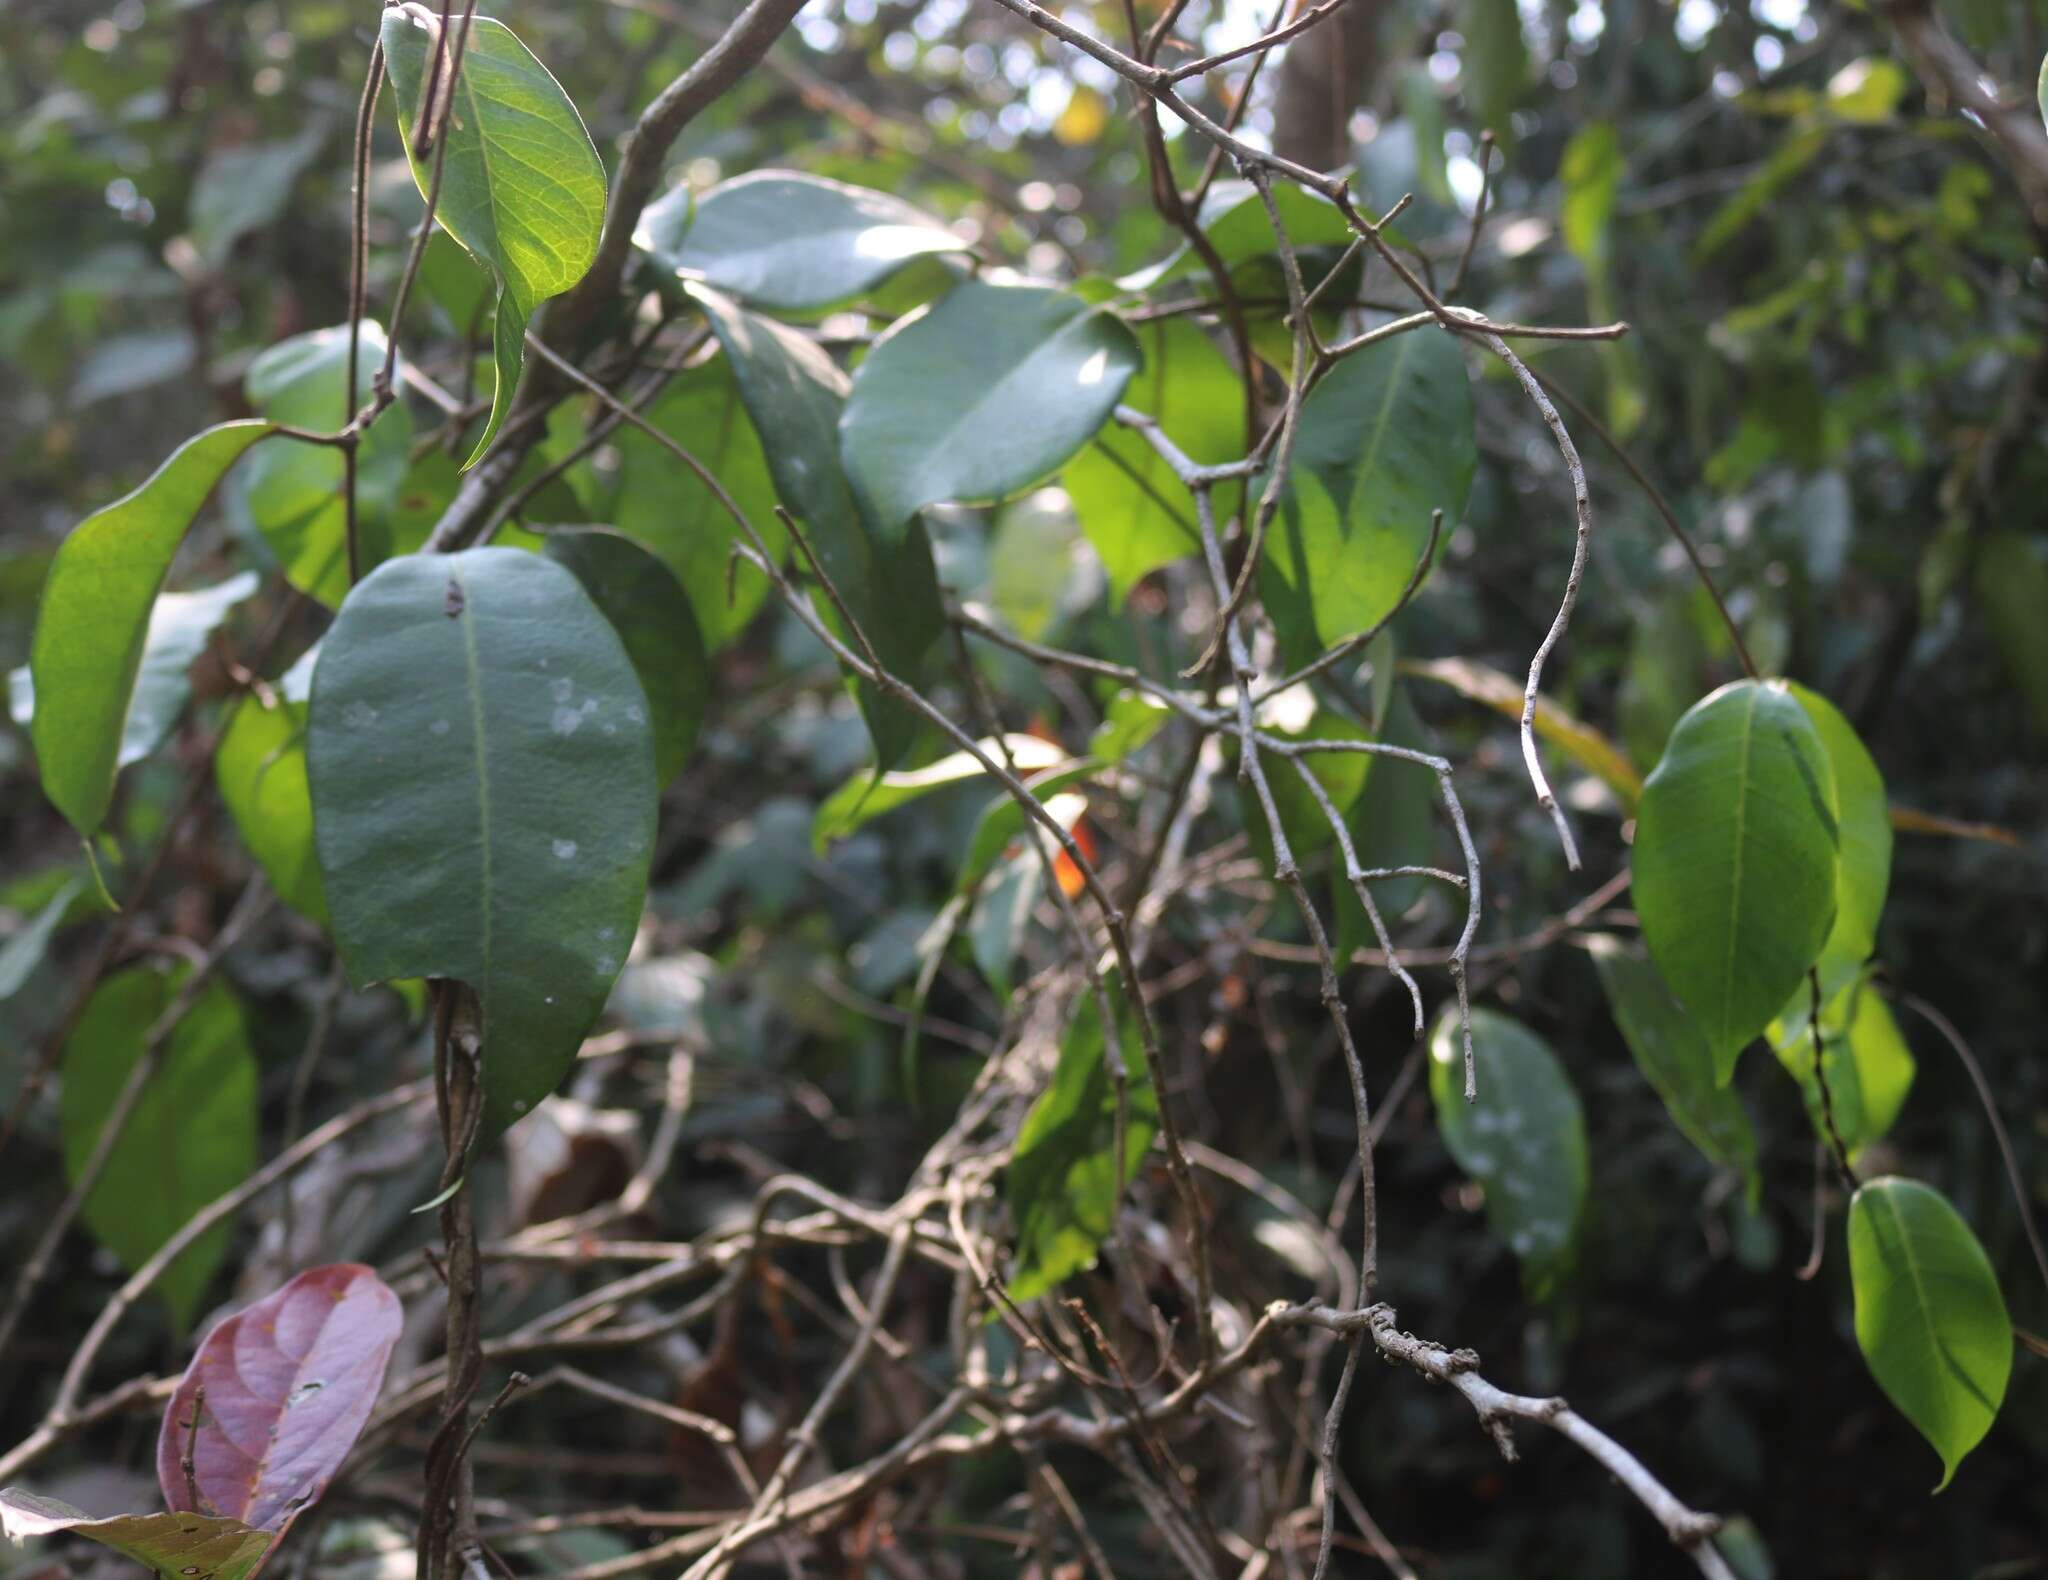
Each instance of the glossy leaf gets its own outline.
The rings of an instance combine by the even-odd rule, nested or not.
[[[83,1205],[83,1219],[96,1238],[130,1271],[140,1267],[201,1208],[243,1182],[258,1162],[258,1076],[241,1009],[228,989],[216,979],[205,986],[168,1036],[163,1055]],[[137,965],[102,981],[64,1044],[61,1060],[60,1117],[67,1177],[76,1183],[151,1035],[175,1000],[190,969],[182,965],[168,973]],[[229,1244],[230,1226],[223,1224],[204,1234],[174,1260],[157,1285],[180,1328],[189,1324]]]
[[[125,742],[154,605],[184,535],[211,491],[239,455],[275,430],[266,422],[236,422],[210,428],[185,443],[140,488],[84,520],[62,543],[45,583],[31,651],[30,668],[40,706],[32,733],[45,792],[81,835],[90,836],[105,818]]]
[[[1851,1200],[1848,1233],[1857,1340],[1873,1376],[1887,1396],[1932,1445],[1944,1464],[1938,1491],[1951,1481],[1958,1465],[1988,1431],[2002,1403],[2011,1369],[2013,1339],[2006,1307],[1991,1263],[1970,1228],[1940,1193],[1918,1182],[1891,1177],[1866,1182]]]
[[[653,838],[656,794],[649,706],[621,642],[570,572],[540,556],[501,547],[390,561],[356,586],[322,644],[313,682],[308,754],[318,854],[336,941],[356,985],[420,976],[461,979],[479,994],[483,1012],[484,1139],[495,1135],[555,1089],[603,1005],[639,922]]]
[[[192,1514],[158,1513],[95,1518],[61,1501],[10,1488],[0,1492],[0,1531],[17,1541],[36,1536],[67,1534],[84,1536],[110,1548],[157,1575],[187,1580],[247,1580],[262,1564],[276,1538],[272,1532],[257,1531],[237,1520]]]
[[[1836,910],[1837,819],[1832,771],[1814,725],[1783,683],[1746,681],[1725,686],[1698,703],[1681,719],[1641,796],[1633,857],[1633,889],[1645,939],[1664,979],[1699,1022],[1714,1053],[1718,1081],[1726,1084],[1742,1051],[1799,985],[1829,936]]]
[[[1263,574],[1286,584],[1280,601],[1307,600],[1317,637],[1327,645],[1371,626],[1395,607],[1429,538],[1432,511],[1443,510],[1447,532],[1462,516],[1477,461],[1470,391],[1461,350],[1453,337],[1427,329],[1397,336],[1342,359],[1303,402],[1289,491],[1271,530]]]
[[[233,706],[215,753],[215,777],[223,800],[242,837],[281,899],[316,922],[324,923],[327,915],[314,842],[312,808],[306,763],[307,705],[282,696],[269,702],[252,694]]]
[[[1455,1007],[1438,1019],[1430,1037],[1430,1084],[1440,1134],[1457,1165],[1485,1188],[1489,1224],[1522,1261],[1533,1294],[1547,1290],[1567,1261],[1588,1188],[1590,1159],[1580,1102],[1555,1054],[1539,1037],[1506,1016],[1481,1008],[1471,1013],[1477,1096],[1470,1104],[1465,1100],[1463,1042]]]
[[[534,308],[577,283],[595,258],[606,201],[605,169],[573,104],[547,69],[502,22],[479,15],[473,21],[448,113],[440,122],[447,142],[436,218],[493,277],[496,289],[493,323],[495,389],[491,414],[469,459],[474,464],[504,420],[524,360],[524,333]],[[437,13],[415,2],[385,10],[381,30],[393,100],[416,182],[423,196],[431,186],[433,153],[422,159],[413,143],[414,125],[439,32]],[[452,51],[454,22],[444,46]]]
[[[946,629],[928,538],[921,522],[914,521],[896,538],[878,534],[862,515],[839,463],[838,434],[849,390],[847,378],[813,341],[769,319],[748,312],[706,288],[694,287],[691,294],[702,306],[733,368],[748,414],[766,442],[766,464],[781,504],[804,526],[808,541],[889,672],[915,685],[924,679],[931,653]],[[908,751],[920,721],[900,704],[863,685],[859,693],[881,766],[892,766]],[[838,625],[828,600],[820,600],[826,619]]]
[[[848,477],[872,525],[887,542],[899,541],[914,513],[939,501],[981,502],[1020,490],[1057,470],[1104,424],[1142,360],[1137,343],[1122,323],[1073,293],[1036,285],[975,282],[957,288],[928,311],[900,323],[874,345],[853,379],[840,425],[841,449]]]
[[[983,778],[987,771],[973,755],[963,749],[917,769],[894,771],[876,775],[863,771],[844,782],[820,804],[812,824],[812,846],[820,853],[834,840],[847,836],[874,819],[933,791]],[[1066,762],[1069,756],[1061,747],[1032,735],[1011,734],[999,745],[992,737],[978,743],[982,751],[999,764],[1007,757],[1021,771],[1038,772]]]
[[[335,1264],[307,1269],[273,1293],[216,1324],[203,1340],[162,1415],[156,1464],[165,1501],[173,1511],[220,1514],[262,1531],[281,1532],[321,1494],[353,1446],[376,1402],[404,1319],[399,1299],[370,1268],[354,1264]],[[189,1484],[182,1463],[189,1451],[192,1472]]]
[[[345,462],[339,449],[305,444],[271,445],[257,452],[230,483],[229,494],[265,538],[291,584],[330,607],[337,607],[349,588],[343,486]],[[352,417],[347,397],[348,329],[341,325],[294,336],[267,348],[251,361],[243,383],[251,407],[268,420],[316,431],[337,431]],[[387,408],[362,436],[356,453],[359,538],[365,569],[419,544],[393,541],[393,520],[408,469],[413,424],[402,400]],[[357,402],[367,401],[386,352],[384,332],[375,322],[364,322],[358,348]]]
[[[1839,836],[1836,917],[1818,962],[1825,995],[1853,976],[1875,950],[1877,929],[1889,884],[1893,837],[1882,776],[1854,729],[1830,701],[1794,682],[1787,687],[1811,720],[1830,765],[1835,786]]]
[[[1060,475],[1084,530],[1109,574],[1112,599],[1120,602],[1146,574],[1177,559],[1201,552],[1193,501],[1163,457],[1142,434],[1108,423],[1067,464]],[[1164,433],[1193,461],[1220,465],[1242,453],[1244,430],[1242,382],[1221,352],[1201,329],[1185,318],[1167,318],[1137,329],[1144,365],[1125,390],[1124,402],[1157,418]],[[1241,485],[1231,484],[1217,490],[1219,520],[1229,516]]]
[[[1828,1114],[1831,1109],[1834,1130],[1852,1157],[1890,1131],[1916,1078],[1917,1064],[1890,1008],[1866,976],[1858,974],[1826,1004],[1821,1019],[1820,1061],[1827,1085],[1825,1106],[1816,1073],[1809,996],[1795,993],[1792,1006],[1767,1028],[1767,1036],[1782,1066],[1797,1081],[1816,1137],[1829,1141]]]
[[[1136,1027],[1120,1006],[1118,1043],[1127,1077],[1123,1168],[1118,1170],[1116,1154],[1116,1094],[1095,994],[1084,990],[1062,1045],[1050,1085],[1033,1104],[1020,1127],[1007,1174],[1006,1191],[1018,1248],[1009,1286],[1010,1297],[1021,1302],[1049,1291],[1069,1277],[1094,1265],[1099,1246],[1112,1232],[1121,1191],[1139,1172],[1158,1125],[1157,1097],[1148,1076]]]
[[[635,243],[657,262],[746,302],[774,311],[808,311],[845,301],[875,287],[913,259],[927,255],[966,253],[966,245],[939,221],[890,194],[800,172],[770,169],[753,171],[720,183],[697,198],[681,187],[647,208],[635,233]]]
[[[620,637],[648,700],[658,787],[675,778],[693,749],[709,698],[710,665],[692,608],[679,582],[658,558],[626,536],[603,528],[550,531],[545,554],[571,571]]]
[[[1676,1126],[1709,1161],[1742,1174],[1753,1204],[1760,1190],[1756,1136],[1748,1113],[1734,1088],[1718,1085],[1713,1053],[1699,1027],[1664,984],[1648,954],[1609,935],[1596,935],[1587,942],[1617,1025],[1636,1064],[1664,1104]]]

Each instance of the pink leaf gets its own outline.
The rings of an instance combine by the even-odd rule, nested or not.
[[[369,1267],[337,1264],[304,1271],[284,1287],[216,1325],[203,1342],[165,1411],[158,1446],[158,1476],[170,1509],[235,1519],[261,1531],[282,1532],[299,1512],[318,1498],[358,1437],[375,1402],[401,1326],[401,1302]],[[183,1465],[189,1448],[192,1469],[189,1478]]]

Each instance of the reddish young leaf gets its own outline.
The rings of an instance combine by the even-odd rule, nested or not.
[[[375,1403],[402,1321],[398,1297],[366,1266],[337,1264],[307,1270],[281,1289],[216,1325],[202,1344],[165,1411],[158,1446],[158,1470],[164,1496],[171,1509],[233,1518],[259,1530],[281,1532],[302,1509],[317,1499],[352,1446]]]

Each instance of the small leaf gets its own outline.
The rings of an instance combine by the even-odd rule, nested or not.
[[[42,700],[32,733],[46,794],[83,837],[95,832],[105,817],[128,732],[152,610],[174,557],[200,507],[232,463],[252,445],[275,431],[269,422],[235,422],[208,429],[182,445],[139,489],[88,517],[62,542],[44,587],[29,661],[35,693]]]
[[[1120,689],[1105,707],[1103,721],[1092,734],[1089,745],[1089,755],[1106,763],[1120,763],[1149,742],[1172,717],[1172,709],[1142,693]]]
[[[822,309],[869,291],[916,257],[967,252],[967,246],[939,221],[890,194],[799,172],[768,169],[753,171],[718,184],[698,198],[682,187],[647,207],[636,230],[634,242],[659,264],[771,312]]]
[[[1018,491],[1057,470],[1102,426],[1142,359],[1137,343],[1121,322],[1072,293],[1036,285],[1002,285],[978,281],[957,288],[929,310],[902,321],[874,345],[853,379],[840,427],[841,451],[849,478],[876,532],[887,542],[899,542],[916,511],[940,501],[980,502]]]
[[[161,1064],[147,1082],[83,1207],[83,1218],[97,1239],[130,1271],[139,1268],[200,1209],[243,1182],[258,1163],[257,1072],[240,1006],[217,979],[203,987],[168,1038]],[[63,1046],[59,1112],[67,1178],[76,1184],[152,1032],[177,996],[191,968],[181,965],[168,973],[137,965],[107,978],[95,991]],[[175,1259],[157,1284],[180,1328],[189,1324],[228,1246],[230,1227],[224,1223],[202,1236]]]
[[[1580,1102],[1557,1058],[1546,1043],[1511,1018],[1480,1008],[1471,1015],[1477,1097],[1469,1104],[1464,1097],[1463,1041],[1455,1008],[1440,1016],[1431,1034],[1431,1090],[1440,1135],[1459,1166],[1485,1188],[1489,1224],[1522,1260],[1532,1295],[1542,1296],[1566,1265],[1588,1188],[1588,1146]]]
[[[1839,985],[1851,978],[1875,950],[1876,934],[1889,883],[1893,838],[1882,776],[1854,729],[1831,702],[1795,682],[1787,687],[1811,720],[1833,772],[1840,834],[1836,919],[1819,959],[1824,995],[1831,995]]]
[[[273,1293],[219,1322],[209,1331],[163,1412],[156,1464],[165,1501],[174,1511],[226,1515],[260,1531],[281,1533],[320,1496],[354,1444],[377,1400],[404,1318],[399,1299],[367,1266],[337,1263],[307,1270]],[[192,1472],[189,1485],[182,1465],[189,1448]]]
[[[1920,1183],[1890,1176],[1865,1183],[1851,1200],[1848,1231],[1857,1341],[1875,1380],[1898,1409],[1934,1447],[1944,1466],[1937,1492],[1948,1485],[1960,1463],[1988,1431],[2004,1398],[2012,1360],[2012,1334],[2006,1307],[1989,1259],[1966,1223],[1940,1193]]]
[[[1095,1263],[1098,1248],[1112,1231],[1121,1191],[1139,1172],[1158,1125],[1157,1099],[1144,1064],[1137,1029],[1120,1005],[1118,1042],[1127,1076],[1123,1167],[1119,1172],[1115,1155],[1117,1100],[1095,993],[1084,991],[1061,1049],[1051,1084],[1032,1105],[1019,1129],[1005,1186],[1019,1249],[1007,1292],[1017,1302],[1034,1298]]]
[[[1781,1064],[1799,1084],[1816,1137],[1829,1142],[1828,1111],[1833,1111],[1833,1129],[1852,1158],[1890,1131],[1916,1077],[1916,1062],[1891,1011],[1865,974],[1856,974],[1824,1007],[1821,1022],[1821,1062],[1828,1088],[1825,1106],[1815,1072],[1809,994],[1796,992],[1786,1010],[1765,1032]]]
[[[657,802],[648,704],[621,642],[570,572],[539,555],[487,547],[445,556],[406,556],[381,566],[353,590],[321,647],[312,690],[308,758],[320,865],[338,947],[356,986],[420,975],[463,980],[481,997],[486,1110],[480,1139],[492,1138],[555,1089],[603,1005],[640,922]]]
[[[295,443],[259,450],[231,481],[227,495],[260,531],[292,585],[330,607],[338,606],[349,586],[344,493],[345,459],[338,448]],[[243,382],[251,407],[270,421],[316,431],[338,431],[353,416],[347,397],[348,328],[340,326],[295,335],[269,347],[252,359]],[[408,468],[413,423],[402,400],[387,408],[361,437],[356,451],[359,542],[365,569],[419,544],[393,542],[392,527]],[[375,322],[363,323],[357,353],[357,402],[367,401],[386,352],[385,332]]]
[[[1634,811],[1642,790],[1642,781],[1623,752],[1600,731],[1568,713],[1549,698],[1539,695],[1533,723],[1536,733],[1606,785],[1624,811]],[[1440,683],[1512,720],[1519,721],[1524,703],[1524,682],[1491,668],[1461,658],[1403,661],[1399,673]]]
[[[1660,1097],[1676,1126],[1710,1162],[1742,1174],[1753,1205],[1760,1190],[1755,1133],[1748,1113],[1734,1089],[1717,1084],[1714,1056],[1698,1025],[1673,996],[1646,953],[1607,935],[1596,935],[1586,941],[1620,1032],[1639,1069]]]
[[[820,804],[812,824],[812,847],[821,854],[832,841],[846,837],[877,817],[933,791],[984,777],[986,770],[974,755],[962,749],[921,768],[874,775],[864,770],[843,783]],[[1005,751],[1018,770],[1035,773],[1064,763],[1069,759],[1063,748],[1034,736],[1012,733],[999,745],[992,737],[977,743],[984,754],[1000,764]]]
[[[317,923],[325,924],[327,914],[315,848],[305,746],[309,710],[304,702],[280,698],[270,705],[252,694],[236,704],[221,735],[215,758],[215,775],[223,801],[243,838],[282,900]]]
[[[838,435],[848,391],[848,379],[813,341],[772,320],[748,312],[700,285],[690,293],[703,308],[730,363],[748,414],[766,442],[766,464],[782,504],[802,525],[827,574],[889,673],[914,685],[924,680],[932,652],[947,628],[928,539],[921,521],[896,536],[878,535],[860,511],[840,465]],[[859,695],[881,766],[894,766],[913,744],[921,723],[906,707],[864,685]],[[840,624],[826,599],[827,622]]]
[[[447,140],[436,219],[493,277],[496,288],[493,340],[496,382],[492,411],[467,464],[474,464],[502,425],[523,363],[525,330],[534,308],[580,281],[595,257],[606,203],[605,169],[571,100],[547,69],[506,26],[490,17],[474,17],[454,93],[438,126]],[[415,122],[439,31],[438,17],[418,2],[386,8],[380,31],[407,156],[422,195],[431,188],[435,153],[422,157],[414,146]],[[451,54],[459,24],[451,24],[444,46]]]
[[[1827,941],[1836,911],[1837,821],[1832,773],[1817,731],[1782,682],[1744,681],[1725,686],[1693,706],[1676,725],[1662,759],[1643,787],[1634,846],[1632,883],[1644,937],[1665,981],[1698,1020],[1714,1053],[1718,1081],[1726,1084],[1742,1051],[1793,993]]]
[[[98,1519],[58,1500],[11,1488],[0,1492],[0,1530],[17,1542],[33,1536],[70,1533],[95,1540],[161,1576],[194,1577],[198,1580],[247,1580],[262,1564],[276,1538],[273,1533],[254,1530],[239,1521],[188,1513],[134,1514]]]
[[[1448,530],[1463,514],[1477,460],[1472,402],[1462,353],[1454,337],[1426,329],[1394,337],[1344,358],[1311,392],[1302,405],[1289,492],[1271,531],[1263,574],[1283,582],[1282,604],[1305,600],[1312,609],[1315,635],[1327,645],[1375,624],[1395,607],[1429,538],[1432,512],[1441,508]]]
[[[659,559],[624,535],[602,528],[550,531],[544,552],[571,571],[617,632],[646,694],[654,743],[657,786],[673,781],[694,747],[708,699],[711,678],[707,655],[689,602],[679,582]]]
[[[1043,867],[1037,850],[1022,845],[993,868],[975,898],[965,930],[975,964],[1001,1000],[1008,1001],[1013,985],[1012,966],[1021,947],[1032,911],[1044,893]]]
[[[13,997],[26,983],[47,954],[50,942],[74,899],[85,887],[83,876],[75,876],[64,882],[36,914],[17,929],[0,948],[0,1002]]]
[[[218,273],[226,263],[240,237],[274,223],[284,211],[299,178],[317,155],[333,127],[324,117],[312,117],[296,138],[221,148],[209,156],[193,184],[187,214],[190,241],[202,259]]]
[[[1164,458],[1143,435],[1111,423],[1067,463],[1060,476],[1083,528],[1109,574],[1112,600],[1121,602],[1145,574],[1201,550],[1193,500]],[[1223,464],[1243,452],[1244,424],[1242,381],[1202,329],[1184,318],[1167,318],[1137,329],[1145,365],[1125,391],[1126,403],[1157,418],[1163,431],[1190,459],[1203,464]],[[1234,512],[1241,484],[1220,486],[1216,494],[1219,521]]]
[[[981,881],[1011,843],[1025,833],[1025,811],[1006,791],[998,791],[978,819],[954,887],[957,895],[968,895]],[[1103,760],[1091,757],[1049,767],[1036,773],[1023,772],[1023,783],[1061,826],[1071,831],[1086,807],[1086,796],[1063,796],[1059,793],[1103,771]],[[1061,853],[1059,861],[1071,860]]]

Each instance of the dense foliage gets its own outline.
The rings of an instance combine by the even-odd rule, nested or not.
[[[10,672],[0,949],[0,1501],[0,1573],[40,1576],[129,1559],[163,1574],[938,1575],[2024,1575],[2048,1564],[2038,1488],[2048,1455],[2048,1077],[2035,1054],[2048,959],[2048,531],[2048,12],[2035,5],[1427,4],[756,0],[732,16],[665,1],[75,6],[30,0],[0,17],[1,662]]]

